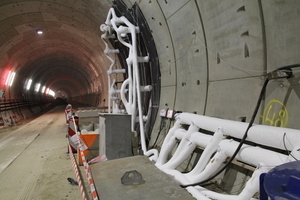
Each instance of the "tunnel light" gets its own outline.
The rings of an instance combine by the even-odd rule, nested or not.
[[[15,76],[16,73],[11,71],[10,70],[6,79],[5,84],[5,85],[12,86]]]
[[[38,92],[40,88],[41,84],[39,83],[35,85],[35,92]]]
[[[9,83],[12,72],[10,70],[9,72],[6,79],[5,84],[6,85],[10,84]]]
[[[49,88],[47,88],[45,92],[47,94],[49,94]]]
[[[40,35],[44,33],[43,32],[42,30],[36,30],[36,33]]]
[[[14,72],[12,72],[12,74],[9,84],[9,86],[12,86],[15,76],[16,73]]]
[[[30,88],[32,83],[32,79],[29,79],[27,83],[26,88],[28,91]]]
[[[41,93],[44,93],[46,89],[46,87],[44,85],[41,91]]]
[[[55,92],[51,90],[50,91],[49,89],[48,94],[54,97],[55,96]]]

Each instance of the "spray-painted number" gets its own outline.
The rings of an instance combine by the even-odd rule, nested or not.
[[[274,99],[270,101],[265,108],[262,118],[263,120],[263,124],[272,126],[281,127],[286,127],[286,126],[288,122],[288,112],[286,108],[283,104],[283,103],[277,100]]]

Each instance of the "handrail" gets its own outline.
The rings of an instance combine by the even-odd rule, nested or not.
[[[22,100],[12,99],[10,100],[1,100],[0,103],[0,112],[2,111],[6,111],[10,110],[17,109],[25,107],[31,107],[37,105],[46,104],[52,102],[48,100]]]

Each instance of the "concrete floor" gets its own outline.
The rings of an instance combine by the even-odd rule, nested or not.
[[[64,106],[60,106],[51,110],[47,113],[25,124],[10,128],[0,129],[0,200],[7,200],[78,200],[82,199],[78,186],[72,186],[67,180],[68,176],[75,179],[75,176],[67,150],[67,142],[66,138],[67,128],[65,123]]]

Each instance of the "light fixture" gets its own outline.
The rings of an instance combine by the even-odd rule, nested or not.
[[[26,89],[29,90],[32,82],[32,79],[29,79],[26,86]]]
[[[40,35],[43,34],[43,31],[38,29],[37,28],[36,33]]]
[[[49,88],[48,94],[54,97],[55,96],[55,92],[50,89]]]
[[[46,88],[44,85],[41,91],[41,93],[44,93]]]
[[[5,84],[5,85],[12,86],[14,79],[16,73],[11,71],[9,71],[9,72],[6,79]]]
[[[38,92],[40,88],[41,84],[39,83],[35,85],[35,92]]]

